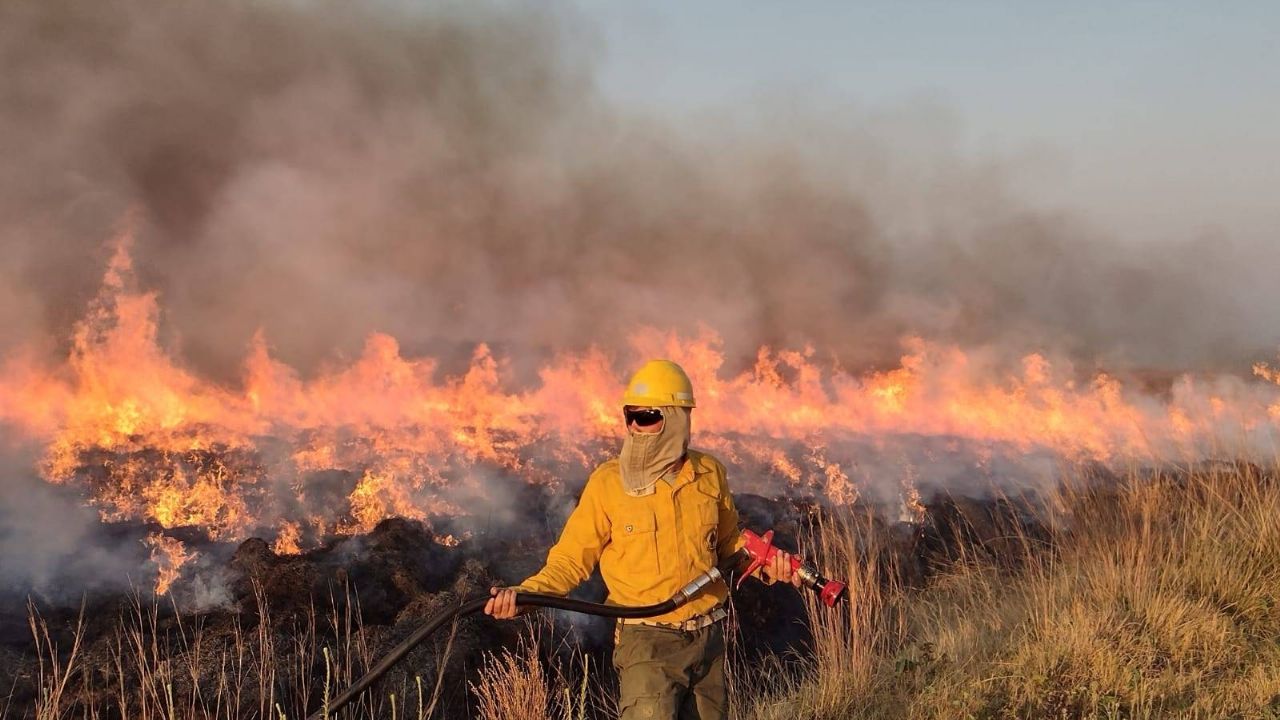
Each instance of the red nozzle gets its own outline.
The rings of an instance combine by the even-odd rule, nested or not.
[[[793,554],[791,558],[792,570],[800,573],[805,585],[817,592],[822,603],[831,608],[845,598],[847,587],[845,583],[826,579],[813,568],[806,565],[802,559]],[[744,579],[760,568],[772,562],[779,549],[772,544],[774,533],[771,529],[760,536],[748,529],[743,531],[744,545],[743,549],[752,560],[739,578],[736,585],[740,586]]]
[[[744,529],[742,536],[745,540],[744,549],[751,558],[751,562],[738,579],[737,586],[741,586],[741,584],[746,578],[765,565],[771,562],[777,550],[772,544],[773,531],[768,529],[763,536],[758,536],[749,529]]]
[[[822,603],[828,607],[833,607],[846,597],[846,585],[840,581],[829,580],[822,587],[819,593],[819,597]]]

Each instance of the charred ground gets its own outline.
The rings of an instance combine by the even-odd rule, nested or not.
[[[92,708],[104,718],[120,715],[118,687],[146,688],[145,670],[120,663],[121,643],[135,627],[138,640],[161,645],[160,656],[186,659],[188,671],[174,678],[175,694],[214,696],[237,637],[260,642],[260,632],[269,635],[277,700],[289,698],[284,711],[293,718],[318,707],[323,693],[324,655],[315,648],[357,641],[359,650],[346,669],[347,681],[433,614],[462,599],[485,593],[490,585],[514,583],[538,568],[558,529],[534,522],[515,527],[485,526],[483,518],[439,517],[423,521],[395,518],[382,521],[368,534],[327,540],[322,546],[298,555],[278,555],[265,539],[253,538],[237,544],[199,540],[199,530],[168,529],[200,552],[204,560],[186,572],[167,597],[155,598],[142,588],[131,594],[112,589],[84,590],[81,603],[53,602],[32,593],[29,608],[21,591],[7,592],[0,615],[0,676],[10,679],[0,692],[10,698],[9,717],[30,717],[36,707],[40,666],[34,652],[29,613],[37,613],[65,658],[79,631],[81,660],[65,707]],[[1046,537],[1049,529],[1036,526],[1030,499],[949,497],[938,493],[927,502],[921,523],[875,520],[865,544],[892,548],[892,554],[880,558],[897,583],[922,589],[931,577],[977,546],[997,558],[1012,526]],[[441,642],[425,643],[382,683],[387,688],[414,687],[416,675],[432,680],[444,662],[440,717],[463,717],[475,701],[466,690],[487,652],[513,647],[528,625],[472,618],[461,622],[447,656]],[[749,580],[734,596],[741,656],[802,654],[809,643],[804,602],[791,588],[768,588]],[[886,508],[861,505],[834,508],[817,500],[740,494],[736,499],[745,526],[775,529],[787,547],[815,534],[819,523],[841,515],[882,518]],[[611,627],[608,620],[560,615],[539,628],[559,666],[570,667],[583,653],[594,658],[593,668],[608,667]],[[554,497],[540,486],[523,486],[520,503],[532,518],[546,515]],[[156,528],[136,523],[105,524],[104,532],[141,544]],[[262,698],[246,691],[235,715],[248,717],[261,710]],[[597,574],[574,595],[600,601],[605,590]],[[192,659],[193,633],[202,633],[204,653]]]

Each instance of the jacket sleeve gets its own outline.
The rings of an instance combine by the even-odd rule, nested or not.
[[[721,499],[718,531],[719,545],[718,550],[719,556],[722,560],[742,548],[745,544],[739,525],[739,516],[728,486],[725,470],[721,464],[720,468]],[[776,582],[758,569],[751,575],[767,585],[772,585]]]
[[[544,567],[538,572],[520,583],[517,589],[555,595],[565,595],[588,578],[595,568],[603,548],[608,542],[611,526],[600,497],[599,481],[593,475],[585,486],[577,506],[568,519],[558,541],[550,550]]]

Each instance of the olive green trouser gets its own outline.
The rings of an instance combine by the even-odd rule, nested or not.
[[[613,662],[619,674],[619,720],[722,720],[727,717],[727,698],[724,663],[725,646],[722,623],[718,622],[700,630],[688,631],[638,624],[620,624],[616,632]]]

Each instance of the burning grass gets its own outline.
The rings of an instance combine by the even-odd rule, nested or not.
[[[745,518],[758,528],[776,524],[772,507],[752,515],[746,493],[803,498],[865,516],[828,516],[809,542],[855,581],[850,615],[811,608],[805,629],[790,623],[802,611],[776,595],[763,604],[743,593],[743,626],[755,644],[740,655],[736,692],[741,716],[1013,716],[1251,712],[1276,704],[1274,595],[1274,472],[1234,465],[1098,480],[1088,470],[1046,504],[999,497],[984,506],[1008,526],[973,533],[975,503],[958,497],[990,488],[1051,488],[1061,467],[1157,466],[1210,456],[1255,458],[1274,446],[1280,415],[1280,373],[1260,363],[1253,379],[1187,374],[1155,387],[1099,372],[1089,377],[1031,353],[1015,366],[984,353],[914,339],[896,368],[858,373],[820,362],[817,353],[761,348],[754,366],[734,372],[713,332],[697,338],[637,331],[631,359],[666,355],[682,363],[707,401],[698,411],[697,443],[729,464]],[[162,346],[159,297],[136,285],[127,231],[118,238],[98,296],[77,327],[66,362],[50,364],[21,353],[0,363],[0,425],[41,450],[38,471],[43,480],[80,495],[106,523],[143,524],[156,594],[190,595],[198,575],[219,567],[218,546],[240,544],[232,564],[277,589],[272,598],[296,606],[337,573],[336,537],[403,551],[390,566],[376,558],[357,568],[371,628],[303,618],[289,631],[263,621],[272,609],[258,596],[251,625],[195,616],[144,611],[141,600],[121,618],[114,645],[101,643],[102,617],[92,618],[92,642],[81,644],[80,628],[50,627],[33,615],[37,671],[25,681],[36,716],[216,717],[301,717],[319,701],[317,686],[346,684],[445,587],[464,555],[483,566],[462,593],[518,570],[506,560],[545,543],[567,483],[613,453],[620,429],[616,410],[620,358],[598,349],[548,358],[534,385],[514,381],[508,361],[481,345],[463,374],[447,375],[434,358],[404,355],[394,337],[372,335],[361,357],[306,378],[273,356],[265,336],[252,344],[239,385],[201,379]],[[608,696],[608,670],[588,693],[557,673],[535,679],[527,656],[498,654],[474,677],[481,654],[473,637],[458,676],[476,682],[444,685],[458,702],[443,702],[406,676],[356,713],[443,716],[464,707],[498,718],[508,704],[588,717],[608,715],[607,703],[565,699]],[[523,527],[518,538],[446,552],[503,524]],[[393,531],[405,518],[433,525],[432,537]],[[797,634],[813,637],[810,654],[787,656]],[[958,493],[950,505],[921,498],[940,487]],[[759,666],[774,668],[772,687],[761,688]],[[906,527],[918,528],[918,543],[900,542]],[[777,617],[771,641],[760,616]],[[231,588],[217,602],[249,595]]]
[[[1137,374],[1082,373],[1067,363],[1032,352],[1013,363],[1008,354],[916,338],[906,342],[897,366],[849,370],[816,349],[759,348],[753,364],[730,360],[713,330],[688,338],[658,329],[636,329],[631,348],[567,351],[540,359],[536,375],[520,379],[510,360],[478,344],[465,371],[448,372],[435,357],[406,354],[391,335],[372,334],[359,357],[306,376],[272,355],[268,338],[260,334],[248,349],[238,383],[203,378],[165,346],[159,295],[141,288],[133,270],[131,229],[116,237],[101,287],[69,341],[69,354],[57,362],[28,347],[0,360],[0,429],[39,452],[38,473],[46,482],[80,492],[106,522],[148,522],[168,531],[191,528],[210,541],[237,542],[260,536],[282,552],[299,553],[321,546],[330,536],[367,534],[382,519],[455,515],[481,502],[500,512],[511,509],[491,490],[494,478],[560,488],[614,453],[623,429],[616,407],[623,371],[650,357],[670,357],[688,370],[703,401],[696,414],[696,443],[728,464],[737,492],[818,496],[836,506],[900,495],[903,519],[919,519],[918,495],[934,488],[998,481],[1021,487],[1052,480],[1042,467],[1058,460],[1149,464],[1227,454],[1222,447],[1240,448],[1244,458],[1270,451],[1280,429],[1280,374],[1260,363],[1253,379],[1187,373],[1152,387]],[[158,592],[163,594],[200,555],[169,533],[149,541]]]

